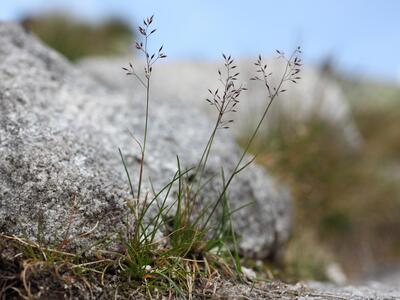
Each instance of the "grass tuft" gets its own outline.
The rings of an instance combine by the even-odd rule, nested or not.
[[[126,203],[129,211],[124,220],[125,228],[117,234],[118,250],[110,250],[111,237],[94,244],[90,252],[71,253],[62,251],[71,241],[68,237],[69,225],[62,243],[49,248],[15,236],[2,235],[6,242],[1,246],[17,254],[2,260],[7,269],[12,269],[13,276],[8,276],[7,271],[0,273],[0,286],[5,296],[16,295],[29,299],[54,296],[59,292],[64,296],[72,297],[86,288],[90,297],[112,293],[115,300],[119,295],[128,298],[138,294],[147,298],[174,297],[191,299],[197,295],[205,295],[210,282],[222,277],[244,281],[238,243],[232,216],[238,210],[230,210],[229,187],[233,179],[255,159],[245,162],[249,150],[258,134],[259,129],[266,117],[273,102],[284,92],[288,83],[296,83],[301,64],[299,47],[287,58],[278,50],[279,58],[285,60],[285,69],[278,84],[273,87],[270,82],[271,74],[260,55],[255,63],[258,74],[251,79],[259,81],[265,86],[268,96],[266,100],[264,112],[248,141],[233,171],[227,175],[221,167],[221,176],[207,177],[205,172],[214,141],[219,131],[228,129],[233,121],[232,115],[238,108],[241,94],[246,91],[242,84],[237,84],[239,73],[232,57],[223,53],[224,65],[223,71],[218,70],[218,77],[221,87],[213,91],[209,90],[211,97],[207,100],[216,110],[216,121],[196,167],[187,169],[176,156],[177,169],[171,180],[157,192],[153,186],[148,190],[143,179],[151,121],[149,117],[153,69],[158,61],[167,57],[162,46],[154,53],[149,50],[149,41],[156,31],[153,27],[153,16],[144,19],[138,31],[143,40],[136,42],[136,48],[144,55],[145,65],[143,70],[139,70],[131,63],[123,69],[128,76],[133,76],[146,89],[143,138],[133,137],[140,150],[141,156],[137,182],[131,176],[123,154],[119,151],[131,194]],[[206,186],[214,183],[219,179],[222,186],[216,198],[208,202],[203,201],[210,195],[205,194]],[[57,281],[53,284],[45,283],[51,278]]]

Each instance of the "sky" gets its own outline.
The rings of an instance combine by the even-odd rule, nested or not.
[[[166,52],[171,59],[188,58],[216,60],[222,52],[238,56],[253,56],[259,53],[272,53],[276,48],[288,52],[298,45],[302,46],[305,63],[317,64],[330,56],[338,69],[364,76],[400,82],[400,0],[248,0],[244,1],[232,0],[195,0],[191,1],[165,0],[143,1],[127,0],[0,0],[0,20],[17,20],[25,15],[39,13],[44,11],[61,10],[75,14],[87,20],[97,20],[111,16],[119,16],[134,26],[148,15],[155,14],[155,22],[159,32],[154,43],[163,43]]]

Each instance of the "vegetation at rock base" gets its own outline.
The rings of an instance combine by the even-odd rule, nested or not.
[[[146,163],[146,142],[149,137],[151,90],[151,76],[157,60],[167,58],[162,46],[154,53],[150,52],[148,40],[157,31],[152,26],[153,20],[152,16],[145,19],[138,30],[143,40],[136,42],[136,49],[143,54],[145,62],[144,70],[137,70],[135,63],[123,68],[127,75],[133,75],[145,88],[144,111],[144,128],[143,137],[133,137],[141,153],[137,183],[132,181],[123,153],[119,150],[131,194],[126,201],[128,213],[124,221],[125,229],[118,232],[112,232],[88,248],[75,251],[67,251],[67,247],[71,242],[70,238],[64,238],[57,244],[49,246],[40,244],[40,223],[38,227],[39,234],[36,242],[14,235],[1,234],[1,255],[0,292],[7,297],[20,297],[30,299],[52,297],[73,297],[77,295],[85,297],[108,297],[112,292],[115,298],[120,295],[125,298],[140,296],[150,298],[170,297],[187,298],[210,296],[216,293],[215,289],[210,291],[208,287],[220,278],[242,281],[248,280],[243,271],[234,225],[231,216],[239,209],[231,210],[229,200],[229,188],[233,179],[255,160],[248,157],[248,153],[274,101],[293,83],[297,83],[301,69],[300,47],[296,48],[289,57],[277,49],[278,58],[284,62],[284,68],[276,85],[270,82],[271,73],[260,54],[255,62],[256,75],[251,80],[259,81],[266,90],[265,106],[262,115],[247,142],[233,170],[225,171],[221,165],[220,178],[208,177],[205,172],[214,141],[221,130],[229,129],[239,105],[241,93],[248,90],[237,81],[239,73],[232,57],[223,53],[223,68],[217,71],[220,88],[209,90],[210,96],[206,101],[216,110],[216,121],[197,164],[193,169],[182,166],[178,155],[176,159],[177,169],[172,179],[160,191],[145,189],[144,178]],[[216,198],[207,203],[203,203],[205,187],[213,180],[220,180],[221,188]],[[66,237],[74,214],[71,208],[71,215],[66,217]],[[79,236],[84,237],[91,235],[90,231]]]

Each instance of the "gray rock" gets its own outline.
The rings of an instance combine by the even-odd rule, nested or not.
[[[318,282],[308,283],[287,284],[277,281],[272,281],[264,283],[257,283],[253,285],[247,284],[239,284],[226,281],[215,282],[217,286],[215,298],[244,299],[275,299],[290,300],[294,299],[303,300],[391,300],[400,299],[400,289],[397,287],[391,287],[376,283],[372,283],[356,286],[340,286]]]
[[[326,299],[344,299],[359,300],[374,299],[379,300],[400,299],[400,289],[396,286],[391,286],[380,283],[374,282],[365,283],[361,285],[339,286],[331,284],[316,282],[311,282],[306,285],[310,288],[310,292],[302,297],[298,298],[299,299],[321,300]]]
[[[30,238],[52,243],[67,237],[74,240],[74,245],[85,246],[102,236],[114,234],[122,224],[122,219],[127,213],[125,202],[129,189],[118,152],[119,146],[126,156],[133,180],[137,181],[139,151],[130,134],[140,138],[143,129],[144,107],[144,91],[137,88],[129,94],[125,91],[111,90],[100,85],[91,78],[72,66],[58,54],[47,48],[34,37],[15,24],[0,23],[0,231],[15,234],[25,234]],[[248,202],[254,202],[234,215],[235,228],[241,237],[240,247],[245,254],[260,257],[264,257],[278,250],[282,242],[287,239],[290,227],[291,209],[289,193],[261,168],[253,165],[238,176],[231,186],[230,193],[231,205],[234,209]],[[149,176],[157,190],[169,181],[176,170],[176,153],[180,156],[183,165],[188,168],[196,165],[210,132],[210,122],[197,110],[176,101],[166,102],[153,97],[150,106],[150,124],[146,163],[145,186],[149,191]],[[228,133],[219,133],[206,171],[208,175],[219,174],[222,165],[227,172],[233,169],[241,151]],[[214,181],[203,198],[210,201],[215,198],[219,183]],[[86,238],[81,234],[93,230]],[[114,69],[120,70],[118,63]]]

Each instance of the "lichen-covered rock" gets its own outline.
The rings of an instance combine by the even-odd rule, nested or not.
[[[21,234],[50,243],[71,237],[77,245],[82,246],[102,236],[115,233],[127,212],[125,202],[129,189],[118,152],[120,146],[126,158],[135,183],[139,165],[139,151],[130,133],[140,138],[143,129],[144,91],[137,89],[130,94],[105,88],[72,66],[58,54],[44,46],[34,37],[15,24],[0,23],[0,232]],[[253,203],[234,214],[235,228],[241,237],[240,247],[246,255],[264,257],[277,250],[289,234],[291,211],[289,192],[278,185],[263,169],[253,165],[238,176],[231,185],[230,200],[233,209],[249,202]],[[187,105],[159,101],[154,96],[150,105],[150,124],[146,163],[145,186],[149,189],[149,176],[156,188],[160,188],[170,180],[176,170],[176,154],[186,168],[195,167],[210,132],[210,123],[201,113]],[[219,133],[206,171],[208,175],[219,174],[222,165],[228,173],[232,169],[240,154],[240,150],[228,134]],[[204,198],[211,201],[216,198],[217,181],[212,184]],[[92,230],[90,235],[83,238],[82,234]],[[120,66],[115,64],[115,69],[119,70]]]

